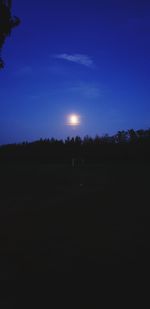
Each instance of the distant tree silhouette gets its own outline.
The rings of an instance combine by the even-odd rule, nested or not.
[[[81,145],[82,141],[80,137],[78,135],[77,137],[76,135],[75,140],[76,145]]]
[[[128,130],[128,131],[130,142],[136,142],[138,138],[137,133],[137,132],[132,129]]]
[[[93,164],[101,162],[103,160],[127,160],[140,159],[149,161],[150,155],[150,129],[144,130],[141,129],[136,131],[133,129],[128,130],[116,132],[118,133],[110,137],[107,133],[103,136],[99,136],[97,135],[93,138],[87,135],[83,139],[78,136],[74,137],[67,137],[66,140],[58,140],[54,138],[46,139],[42,139],[29,143],[27,141],[23,142],[25,143],[0,146],[0,163],[4,160],[11,160],[31,162],[35,161],[38,162],[44,162],[63,163],[67,164],[72,162],[73,167],[77,166],[79,167],[83,166],[83,163],[89,164]]]
[[[117,143],[125,143],[127,141],[128,137],[128,132],[127,132],[123,130],[122,131],[118,131],[118,133],[117,133],[115,138]]]
[[[8,36],[12,35],[11,34],[12,29],[20,24],[20,20],[19,18],[15,16],[13,17],[11,12],[12,8],[12,0],[0,0],[0,69],[4,68],[4,62],[2,58],[1,57],[2,48],[4,44],[7,37]]]
[[[93,140],[90,136],[86,135],[83,140],[83,142],[86,146],[86,143],[88,145],[93,144]]]

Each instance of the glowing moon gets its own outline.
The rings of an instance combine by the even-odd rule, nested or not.
[[[68,119],[67,124],[71,126],[76,126],[80,125],[80,116],[76,114],[70,114],[68,117]]]

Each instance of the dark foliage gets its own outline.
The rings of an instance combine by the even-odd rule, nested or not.
[[[63,163],[70,164],[70,163],[74,157],[78,160],[84,160],[85,164],[91,163],[97,163],[103,160],[108,160],[145,159],[149,159],[150,153],[150,129],[146,130],[139,130],[135,131],[131,129],[127,131],[120,131],[116,134],[112,136],[106,135],[101,137],[97,135],[94,139],[86,135],[82,140],[78,135],[74,138],[69,138],[69,137],[65,140],[57,140],[53,138],[49,139],[41,139],[32,143],[24,142],[21,144],[17,144],[5,145],[0,147],[0,159],[3,160],[25,161],[29,162],[30,161],[58,163]]]
[[[7,37],[11,35],[11,33],[12,29],[20,24],[20,20],[18,17],[14,16],[12,16],[12,11],[11,13],[12,7],[12,1],[10,0],[0,0],[0,54],[2,50],[2,48],[3,46]],[[0,69],[4,68],[4,62],[0,55]]]

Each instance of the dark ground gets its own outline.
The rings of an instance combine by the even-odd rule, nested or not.
[[[119,285],[128,278],[126,289],[131,284],[132,291],[132,279],[138,278],[140,273],[147,274],[150,257],[149,251],[150,247],[150,227],[149,223],[150,215],[149,190],[150,164],[142,162],[104,162],[96,166],[86,166],[71,168],[71,166],[40,164],[9,164],[0,166],[1,191],[0,196],[0,276],[3,286],[1,300],[1,308],[29,308],[36,308],[38,304],[42,308],[60,308],[59,304],[63,307],[69,303],[69,308],[86,308],[88,304],[90,308],[100,308],[97,299],[101,299],[105,292],[110,299],[110,291],[117,296]],[[5,288],[6,284],[10,284],[10,292]],[[118,282],[115,287],[115,278]]]

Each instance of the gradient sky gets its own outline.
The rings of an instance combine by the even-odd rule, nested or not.
[[[0,144],[18,142],[26,140],[30,141],[42,138],[63,138],[76,135],[83,136],[87,134],[93,136],[97,134],[101,135],[107,133],[112,134],[119,130],[132,128],[137,129],[150,127],[150,0],[100,0],[42,0],[20,0],[13,0],[13,14],[20,17],[22,22],[20,26],[13,30],[11,37],[7,39],[3,51],[3,55],[6,65],[5,69],[0,71]],[[73,112],[81,115],[82,122],[81,126],[75,129],[65,125],[66,115]]]

